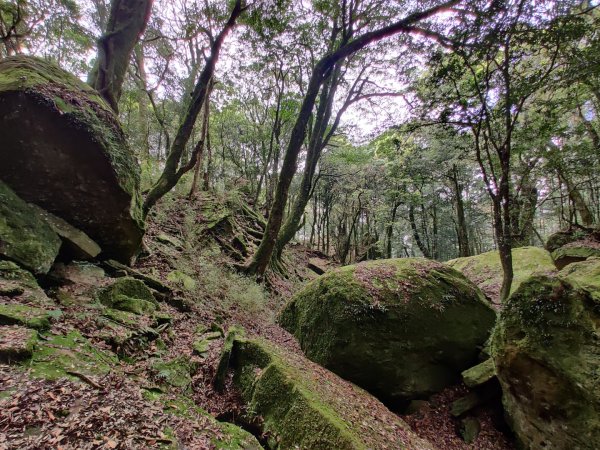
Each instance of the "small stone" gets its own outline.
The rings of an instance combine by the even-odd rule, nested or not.
[[[473,417],[467,417],[461,420],[461,426],[460,433],[465,443],[469,444],[473,443],[479,434],[481,427],[479,420]]]
[[[494,364],[493,359],[490,358],[483,362],[462,372],[463,380],[466,386],[473,387],[481,385],[492,379],[495,375],[495,368]]]

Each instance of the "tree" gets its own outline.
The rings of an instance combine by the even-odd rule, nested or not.
[[[196,147],[192,153],[190,159],[186,163],[181,164],[182,157],[192,133],[196,120],[207,98],[210,89],[210,85],[223,44],[227,35],[235,25],[237,20],[247,7],[242,5],[242,0],[237,0],[234,5],[224,26],[215,38],[211,40],[210,53],[195,85],[185,114],[169,151],[163,172],[146,197],[143,207],[143,212],[145,217],[156,202],[175,186],[181,177],[195,166],[201,147]]]
[[[298,116],[294,125],[284,158],[282,167],[273,204],[270,211],[267,226],[261,244],[250,262],[244,270],[248,273],[261,276],[265,273],[272,256],[283,220],[283,216],[288,197],[289,188],[296,170],[297,159],[305,139],[307,125],[316,101],[319,91],[338,63],[353,54],[373,43],[399,33],[410,33],[414,25],[439,13],[448,10],[460,2],[460,0],[451,0],[425,10],[413,13],[389,25],[359,35],[345,44],[321,57],[315,65],[311,74]]]
[[[153,0],[112,0],[107,26],[102,36],[98,39],[97,52],[97,58],[93,69],[89,76],[88,81],[104,98],[114,111],[118,113],[118,103],[122,93],[122,87],[134,48],[144,31],[150,16]]]

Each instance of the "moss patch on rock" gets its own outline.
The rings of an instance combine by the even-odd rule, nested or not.
[[[487,297],[495,303],[499,303],[500,291],[502,283],[503,273],[498,252],[493,251],[474,256],[454,259],[445,263],[461,272],[481,289]],[[511,288],[511,293],[516,291],[520,284],[535,273],[548,273],[555,270],[554,262],[548,251],[537,247],[521,247],[512,250],[514,276]]]
[[[353,449],[384,448],[391,443],[398,449],[430,449],[429,444],[416,437],[406,424],[363,390],[341,379],[299,356],[290,354],[262,340],[237,339],[234,343],[233,356],[234,382],[239,388],[251,414],[263,419],[262,428],[269,436],[269,448],[336,449]]]
[[[589,258],[596,257],[600,257],[600,242],[592,241],[576,241],[565,245],[557,249],[552,252],[552,257],[558,269],[562,269],[573,263],[584,261]]]
[[[473,365],[495,322],[495,314],[478,288],[458,272],[442,264],[418,258],[364,263],[331,271],[310,283],[290,300],[280,316],[281,325],[295,335],[308,358],[366,389],[385,401],[396,402],[429,395],[440,390],[458,380],[462,371]]]
[[[109,352],[102,351],[92,344],[76,330],[64,335],[51,335],[38,343],[28,365],[33,376],[54,380],[65,376],[74,379],[80,379],[72,373],[87,375],[106,375],[116,365],[118,361],[115,355]]]
[[[34,307],[18,304],[0,304],[0,325],[20,325],[29,328],[40,330],[44,330],[50,328],[50,317],[59,313],[52,313],[46,310]]]
[[[36,209],[19,198],[7,185],[0,181],[0,256],[17,262],[24,267],[36,273],[47,273],[59,252],[61,241],[58,236],[46,222]]]
[[[536,275],[523,284],[509,299],[501,314],[493,336],[492,349],[498,377],[503,389],[503,402],[511,425],[524,448],[566,448],[594,449],[600,441],[600,347],[598,343],[598,325],[600,321],[600,282],[589,278],[600,272],[600,260],[570,265],[568,270],[553,276]]]
[[[139,247],[144,228],[141,213],[140,178],[139,167],[116,117],[97,92],[77,78],[45,60],[27,56],[15,56],[0,61],[0,137],[2,162],[0,176],[23,200],[36,204],[86,233],[100,245],[105,255],[127,262]]]
[[[0,297],[5,297],[16,300],[23,303],[32,304],[43,307],[47,307],[54,304],[46,295],[44,291],[39,286],[34,276],[29,272],[22,269],[14,263],[9,261],[0,261]]]
[[[155,360],[151,365],[151,367],[155,373],[158,381],[165,385],[186,390],[191,386],[191,378],[193,373],[197,367],[188,357],[182,356],[168,361],[160,359]]]
[[[129,277],[126,277],[118,279],[111,284],[100,289],[97,293],[98,300],[103,304],[111,308],[138,314],[152,314],[157,308],[158,304],[152,293],[142,281]]]

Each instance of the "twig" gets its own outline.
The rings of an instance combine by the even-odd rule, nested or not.
[[[73,376],[80,378],[81,380],[94,387],[97,389],[103,389],[103,386],[102,386],[86,375],[82,373],[75,371],[70,371],[69,369],[66,373]]]

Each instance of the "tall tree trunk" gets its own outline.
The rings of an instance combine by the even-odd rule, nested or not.
[[[428,248],[424,243],[419,233],[415,218],[414,211],[414,205],[411,204],[409,207],[409,220],[411,228],[413,232],[413,236],[418,247],[421,252],[425,258],[432,258]]]
[[[196,84],[182,122],[179,127],[166,160],[164,169],[160,177],[148,194],[143,205],[143,213],[145,218],[155,203],[174,187],[182,176],[194,167],[197,161],[198,152],[193,152],[189,161],[181,166],[181,159],[192,133],[198,115],[210,90],[210,86],[223,43],[228,33],[234,26],[239,16],[243,13],[242,0],[237,0],[227,22],[212,44],[210,54]]]
[[[118,113],[118,104],[122,91],[122,87],[131,56],[135,46],[146,28],[150,16],[153,0],[112,0],[109,18],[105,32],[98,40],[97,46],[98,50],[96,61],[88,80],[89,84],[99,92],[114,111]]]
[[[459,251],[459,257],[467,257],[471,255],[464,207],[463,192],[463,186],[459,183],[458,168],[454,163],[452,169],[450,176],[454,192],[457,222],[457,236]]]
[[[212,83],[206,96],[203,108],[202,125],[199,139],[193,152],[198,155],[197,157],[191,189],[188,198],[192,198],[196,193],[198,188],[200,171],[202,171],[204,151],[208,137],[208,129],[210,109],[210,91],[212,87]]]

